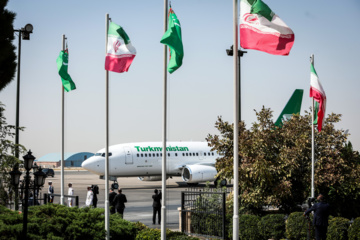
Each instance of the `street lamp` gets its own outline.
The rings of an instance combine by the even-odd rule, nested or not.
[[[239,49],[238,49],[238,61],[239,69],[238,67],[239,74],[238,72],[239,78],[239,121],[241,121],[241,79],[240,72],[241,74],[240,65],[240,59],[243,55],[243,54],[248,52],[244,51],[243,51]],[[226,49],[227,55],[229,56],[233,56],[233,45],[229,48],[231,49]]]
[[[23,239],[27,239],[27,222],[28,208],[29,190],[30,176],[29,172],[33,165],[35,158],[32,154],[31,150],[28,151],[27,155],[23,156],[24,162],[24,168],[26,169],[25,182],[25,197],[24,201],[23,218]]]
[[[19,169],[14,167],[12,171],[10,172],[9,172],[11,176],[11,184],[15,187],[17,188],[18,184],[19,186],[20,177],[22,173],[18,170]]]
[[[19,32],[18,51],[18,55],[17,74],[17,83],[16,112],[16,121],[15,128],[16,126],[15,133],[15,144],[18,145],[19,143],[19,112],[20,84],[20,70],[21,50],[21,38],[24,40],[30,40],[30,34],[33,33],[33,26],[30,24],[26,24],[24,28],[19,29],[15,30],[14,28],[14,32]],[[15,157],[19,159],[19,151],[17,146],[15,152]]]

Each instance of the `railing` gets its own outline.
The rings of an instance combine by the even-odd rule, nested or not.
[[[44,193],[44,204],[47,204],[48,198],[49,197],[51,196],[56,197],[61,197],[61,194],[54,194]],[[75,206],[78,207],[79,207],[79,196],[71,195],[63,195],[65,199],[65,197],[68,198],[75,198]]]
[[[206,237],[215,237],[225,239],[225,206],[226,192],[217,189],[213,189],[197,190],[193,189],[189,191],[181,191],[181,231],[188,234]]]

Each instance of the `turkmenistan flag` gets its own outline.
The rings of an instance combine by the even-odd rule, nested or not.
[[[326,95],[324,90],[320,82],[317,74],[313,65],[312,63],[311,66],[310,93],[310,97],[313,97],[317,104],[315,104],[314,115],[316,112],[314,124],[318,123],[317,124],[317,127],[319,132],[321,131],[323,123],[326,110]]]
[[[122,27],[110,21],[108,32],[108,37],[107,52],[105,62],[105,69],[109,71],[118,72],[118,73],[127,72],[136,54],[136,49],[132,45],[130,40],[128,36]]]
[[[170,48],[170,58],[168,66],[168,73],[172,73],[179,68],[182,64],[184,53],[181,34],[181,26],[179,21],[176,15],[172,9],[171,6],[169,12],[168,25],[168,29],[163,36],[160,42],[166,45]]]
[[[241,0],[240,7],[240,43],[242,48],[249,49],[254,49],[276,55],[288,55],[294,43],[294,32],[261,0]]]
[[[58,72],[61,78],[64,89],[68,92],[72,90],[76,89],[75,83],[72,80],[69,74],[68,73],[68,50],[66,49],[65,51],[61,51],[56,61],[57,63]]]

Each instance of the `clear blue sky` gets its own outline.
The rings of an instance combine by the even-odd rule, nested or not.
[[[14,26],[17,30],[30,22],[35,28],[30,41],[22,41],[20,125],[27,128],[20,135],[20,142],[38,158],[48,153],[61,151],[61,82],[57,72],[56,59],[62,46],[62,33],[68,38],[69,54],[69,72],[76,84],[77,89],[66,94],[66,152],[90,151],[95,152],[105,146],[105,14],[109,13],[114,22],[124,27],[137,51],[137,55],[128,73],[110,73],[110,145],[138,141],[162,141],[163,45],[159,43],[163,33],[163,0],[143,1],[77,1],[11,0],[6,8],[17,13]],[[274,110],[274,120],[278,116],[295,88],[304,89],[302,113],[310,108],[309,88],[310,76],[309,57],[315,53],[315,67],[328,97],[327,112],[342,113],[342,121],[336,127],[340,129],[349,129],[350,139],[357,151],[360,147],[360,129],[359,125],[360,81],[358,72],[360,51],[360,4],[358,0],[330,1],[311,1],[265,0],[272,10],[292,28],[295,34],[295,43],[289,56],[275,56],[249,49],[242,59],[242,117],[249,128],[256,119],[253,109],[260,110],[263,105]],[[233,60],[224,51],[232,45],[233,33],[232,0],[180,0],[172,0],[172,6],[181,23],[185,55],[182,67],[168,78],[168,140],[192,140],[203,141],[208,133],[217,134],[214,124],[219,114],[227,121],[233,122]],[[15,124],[16,79],[0,93],[0,101],[6,105],[5,115],[9,124]],[[13,44],[18,42],[17,36]]]

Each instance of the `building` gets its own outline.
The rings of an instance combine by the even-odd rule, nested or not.
[[[82,162],[86,160],[88,158],[94,155],[94,153],[86,152],[81,152],[77,153],[64,153],[64,167],[81,167]],[[61,153],[49,153],[35,160],[35,163],[43,168],[56,168],[61,166]]]

